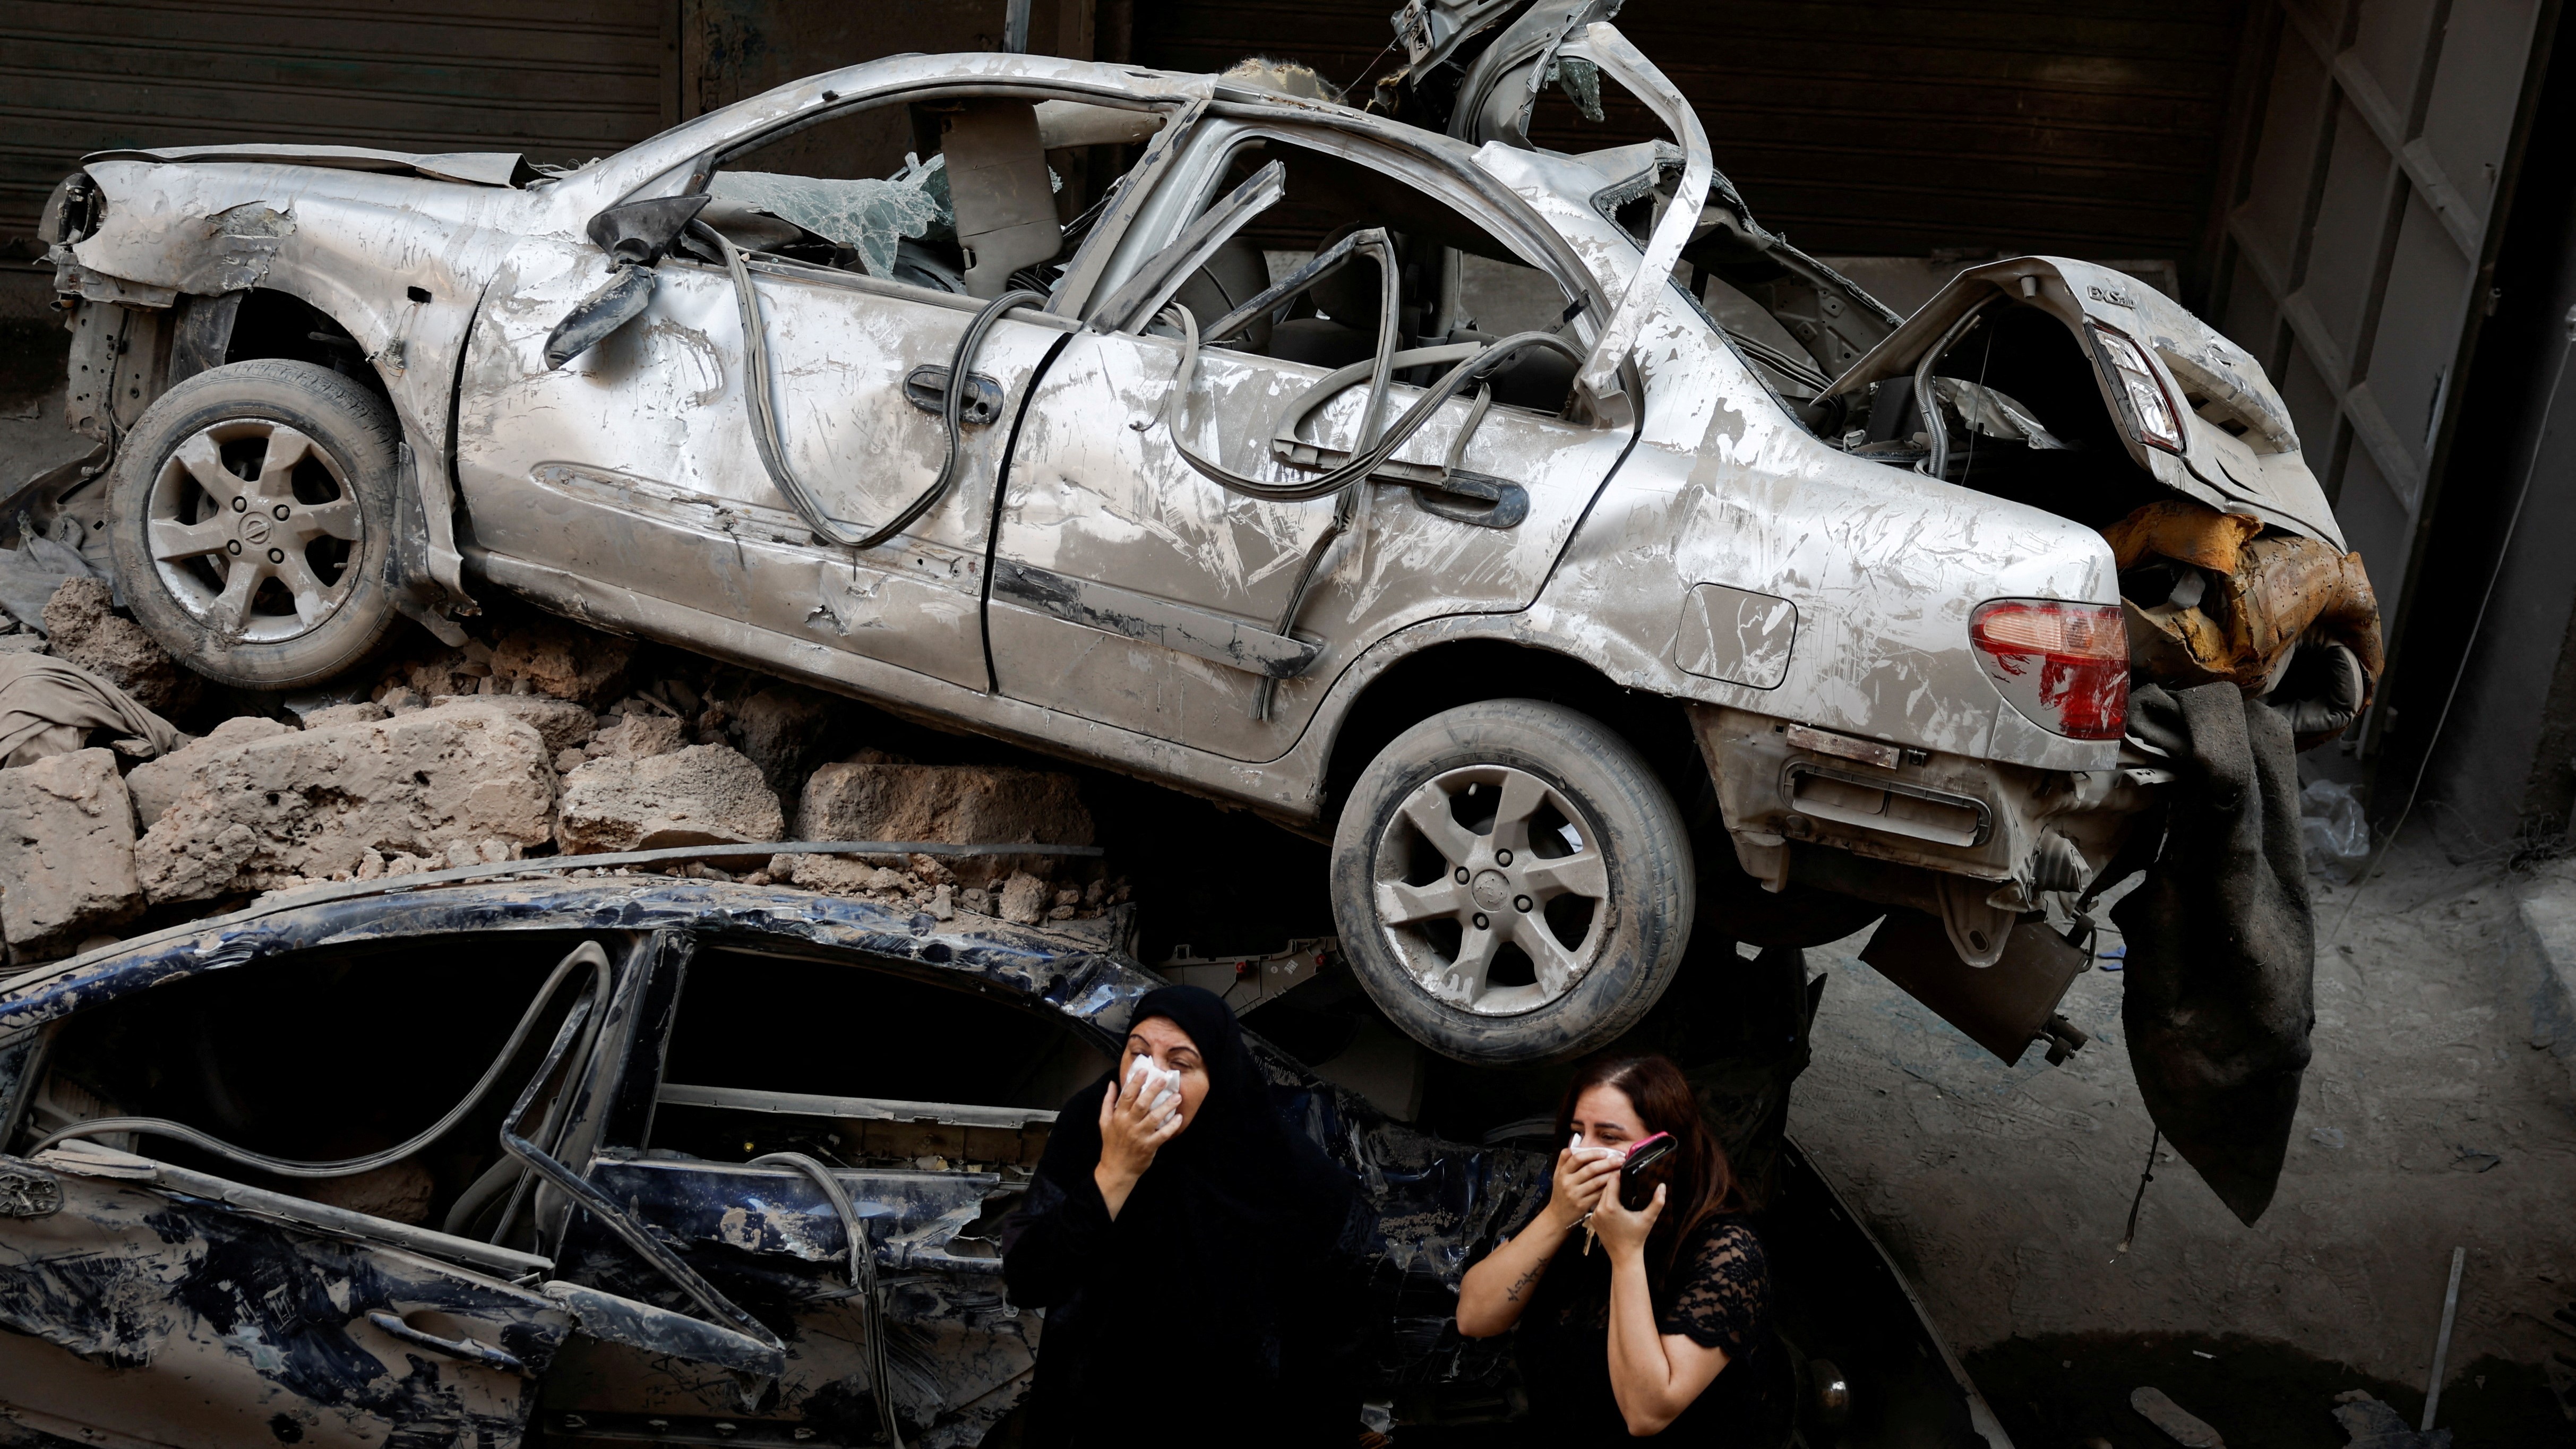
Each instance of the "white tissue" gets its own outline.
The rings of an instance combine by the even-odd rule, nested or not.
[[[1160,1069],[1150,1057],[1141,1054],[1134,1058],[1128,1073],[1128,1082],[1138,1084],[1138,1097],[1147,1104],[1147,1111],[1158,1113],[1168,1104],[1178,1102],[1179,1073]]]

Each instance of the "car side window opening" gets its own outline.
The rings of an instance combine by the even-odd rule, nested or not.
[[[1241,227],[1173,295],[1205,329],[1367,227],[1388,233],[1399,277],[1397,350],[1494,340],[1524,330],[1558,333],[1579,351],[1565,287],[1428,188],[1341,156],[1272,136],[1255,136],[1234,147],[1201,215],[1274,161],[1284,166],[1285,198]],[[1384,304],[1383,276],[1373,261],[1356,257],[1277,302],[1232,338],[1209,340],[1210,347],[1336,370],[1376,356]],[[1574,373],[1573,359],[1552,350],[1521,351],[1490,375],[1494,403],[1554,415],[1567,407]],[[1399,374],[1399,380],[1424,386],[1446,369],[1434,365]]]
[[[953,294],[992,297],[1014,288],[1050,294],[1102,208],[1109,182],[1165,122],[1165,115],[1069,101],[994,97],[942,97],[884,102],[828,115],[722,160],[705,187],[711,199],[699,218],[742,250]],[[703,242],[682,242],[700,260],[720,261]]]
[[[250,1152],[293,1162],[338,1162],[390,1149],[431,1127],[475,1089],[554,967],[581,939],[550,934],[479,942],[468,952],[451,943],[356,951],[333,957],[207,972],[77,1013],[52,1026],[8,1134],[8,1150],[21,1153],[77,1122],[113,1117],[161,1117]],[[364,1173],[328,1178],[274,1176],[179,1140],[152,1133],[109,1133],[83,1140],[215,1176],[396,1222],[437,1229],[501,1159],[497,1129],[580,992],[567,986],[542,1010],[509,1066],[472,1113],[415,1153]],[[552,1103],[550,1087],[532,1110],[532,1119]]]
[[[1112,1056],[1076,1026],[1041,1007],[1016,1005],[970,989],[916,979],[865,964],[707,950],[690,964],[670,1036],[648,1140],[636,1146],[652,1158],[742,1163],[773,1152],[799,1152],[842,1168],[996,1171],[1023,1178],[1037,1163],[1054,1113],[1072,1091],[1110,1069]]]

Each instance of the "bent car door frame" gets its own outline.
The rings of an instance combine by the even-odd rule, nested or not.
[[[1428,618],[1524,609],[1629,442],[1630,434],[1497,405],[1481,415],[1458,464],[1524,495],[1527,510],[1505,527],[1463,518],[1421,490],[1446,472],[1454,442],[1477,412],[1469,398],[1453,399],[1356,493],[1346,534],[1313,559],[1341,504],[1335,497],[1291,504],[1235,496],[1188,466],[1172,447],[1171,427],[1181,427],[1193,451],[1237,473],[1290,484],[1345,458],[1359,428],[1365,388],[1348,387],[1315,409],[1299,431],[1303,468],[1284,462],[1286,415],[1327,370],[1211,346],[1201,350],[1187,396],[1166,412],[1183,348],[1174,338],[1094,329],[1076,335],[1033,392],[999,515],[987,632],[1003,694],[1242,760],[1272,760],[1289,750],[1342,669],[1380,637]],[[1161,185],[1187,193],[1188,206],[1157,205],[1142,225],[1174,232],[1194,218],[1238,146],[1265,138],[1334,155],[1423,186],[1500,241],[1512,236],[1466,188],[1443,185],[1428,164],[1324,127],[1220,119],[1204,123]],[[1284,677],[1263,664],[1282,634],[1312,648],[1305,665]],[[1311,567],[1314,581],[1285,632],[1278,628],[1302,573]],[[1386,407],[1392,418],[1423,392],[1397,384]],[[1584,294],[1545,259],[1524,257],[1577,297]]]
[[[0,1156],[0,1328],[0,1417],[64,1438],[229,1449],[456,1441],[508,1447],[519,1442],[536,1401],[535,1385],[573,1334],[647,1339],[667,1354],[686,1355],[695,1339],[735,1336],[652,1305],[564,1289],[547,1257],[334,1207],[77,1138],[24,1158]],[[0,1043],[0,1062],[16,1059],[0,1142],[17,1132],[60,1018],[21,1029],[34,1044]],[[587,1100],[615,1084],[594,1081],[606,1051],[569,1064],[562,1089],[576,1099],[566,1138],[581,1134]],[[628,1039],[632,992],[613,995],[600,1035],[611,1044]],[[655,954],[646,940],[611,974],[626,979]],[[113,1009],[120,997],[111,992],[91,1009]]]
[[[1025,1187],[992,1172],[830,1166],[869,1239],[876,1302],[851,1277],[849,1241],[836,1209],[812,1177],[792,1167],[671,1157],[651,1151],[655,1116],[662,1106],[703,1107],[833,1121],[846,1133],[879,1124],[948,1141],[944,1154],[961,1154],[968,1134],[1021,1142],[1029,1166],[1037,1156],[1025,1133],[1053,1122],[1053,1111],[797,1095],[669,1082],[662,1067],[682,1010],[692,953],[674,950],[660,958],[587,1176],[678,1249],[729,1296],[760,1313],[786,1343],[787,1362],[775,1395],[746,1415],[723,1374],[610,1347],[573,1353],[546,1392],[547,1425],[579,1419],[583,1433],[616,1434],[620,1405],[646,1404],[670,1434],[725,1434],[720,1425],[794,1426],[836,1442],[864,1442],[875,1435],[881,1411],[868,1338],[872,1324],[888,1324],[887,1385],[909,1432],[979,1435],[1017,1403],[1033,1372],[1041,1319],[1010,1306],[1001,1287],[998,1222]],[[566,1276],[622,1292],[649,1293],[654,1285],[597,1227],[575,1219],[563,1247]],[[1059,1019],[1062,1028],[1093,1038],[1099,1033],[1079,1020]],[[1047,1013],[1046,1003],[1012,999],[1013,1009]],[[883,969],[862,961],[839,960],[850,972]]]

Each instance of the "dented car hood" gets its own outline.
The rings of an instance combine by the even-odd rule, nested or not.
[[[2088,322],[2136,341],[2159,371],[2185,430],[2187,447],[2180,456],[2127,435],[2127,448],[2136,462],[2165,486],[2223,512],[2250,514],[2271,525],[2345,549],[2344,537],[2320,485],[2308,467],[2286,405],[2260,365],[2242,349],[2168,297],[2130,276],[2098,264],[2060,257],[2026,255],[1964,270],[1829,387],[1829,394],[1846,394],[1907,371],[1969,310],[2000,293],[2051,312],[2083,338]],[[2118,412],[2097,367],[2106,405]]]

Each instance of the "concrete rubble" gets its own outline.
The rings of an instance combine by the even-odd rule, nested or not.
[[[0,771],[0,904],[11,960],[28,963],[70,954],[152,910],[156,923],[234,907],[247,896],[537,856],[795,840],[1092,843],[1095,824],[1071,775],[1017,768],[919,763],[861,743],[852,706],[812,689],[639,646],[556,620],[504,624],[454,649],[423,639],[325,693],[273,701],[200,699],[199,682],[159,650],[93,580],[68,581],[46,616],[50,637],[20,636],[174,712],[178,745],[156,758],[130,741]],[[981,914],[1032,926],[1089,922],[1092,931],[1128,894],[1087,859],[781,854],[769,860],[683,863],[670,873],[738,878],[917,908],[941,920]],[[406,1185],[366,1185],[398,1208]],[[88,730],[88,744],[112,744],[104,728]]]
[[[43,627],[53,654],[96,673],[127,691],[146,707],[167,715],[183,711],[200,693],[201,680],[178,665],[140,625],[113,612],[110,587],[94,579],[75,578],[60,584],[42,612]]]
[[[755,763],[724,745],[693,745],[667,752],[610,755],[588,761],[565,776],[555,840],[566,854],[582,854],[658,849],[686,845],[752,843],[775,840],[784,832],[783,812]]]
[[[369,877],[467,860],[508,858],[552,838],[555,779],[542,737],[533,726],[486,706],[461,703],[370,721],[292,732],[226,746],[203,755],[189,769],[188,782],[136,847],[138,877],[154,903],[210,899],[230,892],[274,889],[310,879]]]
[[[145,898],[137,882],[132,806],[110,750],[92,747],[0,772],[0,930],[13,965],[62,955],[89,935],[121,925],[141,912]]]

